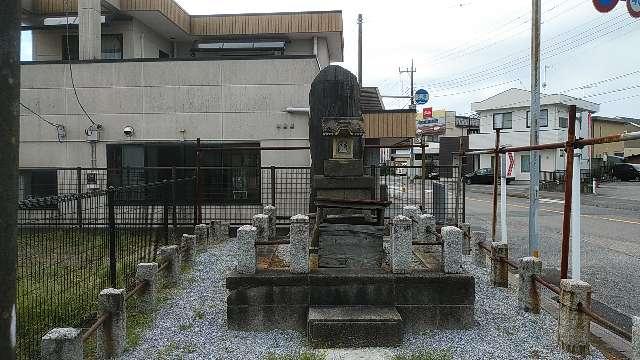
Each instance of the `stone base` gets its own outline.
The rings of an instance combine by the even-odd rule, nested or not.
[[[402,320],[397,310],[393,307],[349,306],[347,307],[310,307],[308,313],[307,334],[310,345],[315,348],[354,347],[387,347],[400,345],[402,338]]]
[[[354,272],[337,269],[320,269],[308,274],[293,274],[286,271],[260,271],[255,274],[232,274],[227,277],[226,286],[229,292],[227,299],[227,320],[229,328],[240,330],[295,329],[305,332],[307,325],[307,312],[310,307],[360,306],[395,307],[402,317],[405,330],[420,331],[436,329],[468,328],[474,325],[475,280],[471,274],[447,274],[423,272],[415,272],[407,274],[394,274],[381,271],[362,270]]]
[[[378,226],[364,225],[334,224],[321,224],[319,227],[320,234],[319,239],[319,267],[332,268],[367,269],[380,269],[384,258],[383,245],[383,228]]]

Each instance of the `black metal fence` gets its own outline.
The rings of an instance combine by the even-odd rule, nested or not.
[[[154,259],[158,246],[169,243],[169,228],[185,222],[176,215],[176,204],[172,196],[175,186],[193,186],[194,180],[187,179],[121,187],[113,187],[78,193],[62,193],[55,196],[25,199],[19,202],[17,247],[18,253],[17,270],[18,354],[21,359],[38,359],[40,339],[51,328],[64,326],[81,327],[95,316],[97,296],[102,289],[109,287],[119,288],[128,287],[134,283],[135,267],[139,262],[148,262]],[[61,187],[63,192],[68,184],[62,182]]]
[[[565,175],[565,171],[555,171],[551,172],[545,171],[540,171],[540,190],[544,191],[559,192],[564,192]],[[593,193],[593,178],[592,172],[588,169],[582,169],[580,173],[581,193]]]

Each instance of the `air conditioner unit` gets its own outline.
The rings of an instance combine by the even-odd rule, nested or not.
[[[86,177],[87,189],[90,190],[97,190],[100,188],[98,182],[98,171],[89,171],[86,173]]]

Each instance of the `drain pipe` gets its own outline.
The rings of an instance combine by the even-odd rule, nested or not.
[[[310,115],[310,108],[292,107],[287,107],[285,110],[285,112],[293,114],[305,114]]]

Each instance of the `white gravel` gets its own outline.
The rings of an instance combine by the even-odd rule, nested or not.
[[[215,246],[205,253],[197,255],[191,272],[183,278],[183,284],[174,297],[162,306],[152,324],[143,336],[139,346],[124,355],[121,359],[237,359],[241,360],[264,359],[268,353],[291,354],[306,350],[304,334],[292,331],[248,332],[229,331],[226,327],[226,302],[225,275],[235,267],[236,251],[233,240]],[[468,330],[438,330],[420,334],[407,334],[401,347],[394,349],[374,349],[340,350],[325,352],[327,359],[390,359],[395,353],[412,353],[422,350],[447,350],[453,354],[454,359],[575,359],[557,349],[555,337],[556,321],[550,314],[532,315],[518,310],[516,297],[506,289],[494,288],[488,285],[488,276],[486,270],[477,268],[465,261],[465,268],[476,275],[476,326]],[[600,352],[592,348],[592,354],[584,359],[605,359]]]

